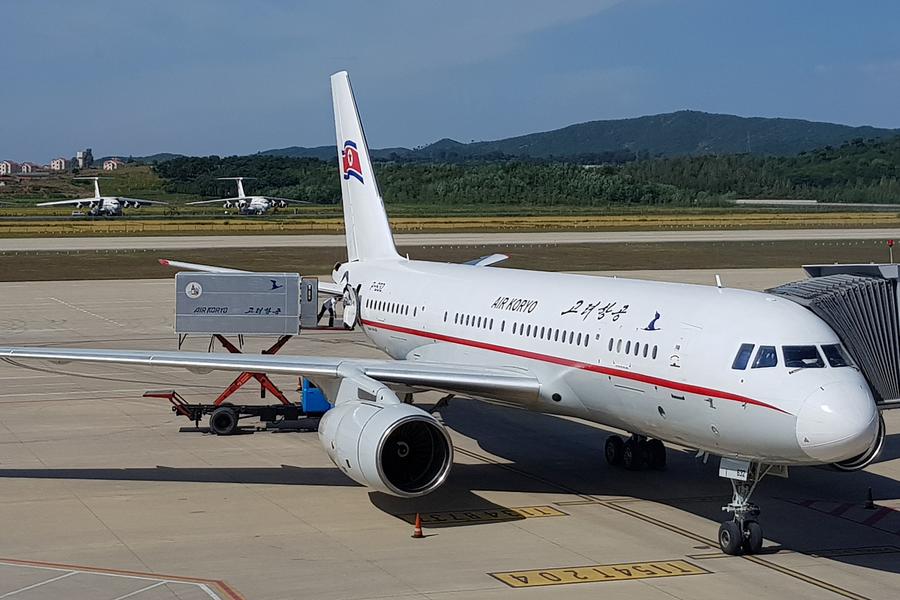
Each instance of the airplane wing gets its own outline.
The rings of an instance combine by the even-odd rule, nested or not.
[[[324,379],[340,379],[364,376],[387,385],[396,385],[510,401],[531,402],[537,400],[540,390],[540,382],[531,374],[515,368],[491,367],[472,365],[459,365],[422,361],[378,359],[350,359],[339,357],[286,356],[167,351],[139,350],[114,350],[59,348],[0,347],[0,360],[13,364],[23,361],[48,361],[58,364],[77,362],[123,365],[180,368],[199,374],[205,374],[214,371],[229,371],[292,375]]]
[[[159,259],[158,261],[161,265],[166,266],[193,271],[212,273],[252,273],[249,271],[210,265],[205,265],[165,259]],[[327,294],[337,296],[342,296],[344,292],[345,286],[325,281],[320,280],[318,284],[318,290]]]
[[[231,198],[224,198],[200,201],[189,202],[185,205],[201,205],[218,203],[231,202],[236,202],[244,199],[237,197]]]
[[[63,200],[44,202],[36,204],[36,206],[59,206],[66,205],[87,204],[101,201],[100,199],[93,197],[89,198],[73,199]]]
[[[268,196],[263,197],[270,201],[289,203],[292,204],[311,204],[311,202],[284,198]]]
[[[464,264],[481,267],[493,265],[506,260],[509,258],[506,254],[496,253],[491,255],[483,256],[479,258],[468,261]]]
[[[142,199],[129,198],[125,197],[117,197],[118,201],[141,205],[167,205],[169,202],[159,201],[154,201]]]

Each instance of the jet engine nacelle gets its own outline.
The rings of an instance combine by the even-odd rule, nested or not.
[[[286,208],[288,205],[288,203],[282,200],[277,203],[278,208]]]
[[[228,209],[232,207],[232,203],[230,201],[226,201],[223,205],[223,208]]]
[[[444,427],[429,413],[407,404],[349,401],[337,405],[323,415],[318,428],[319,438],[329,457],[351,479],[370,488],[400,497],[417,497],[430,493],[444,483],[453,461],[452,443]]]
[[[836,463],[832,463],[832,467],[841,471],[854,471],[863,469],[875,461],[880,454],[883,448],[885,439],[886,429],[883,415],[879,414],[879,421],[878,432],[870,448],[858,456]]]

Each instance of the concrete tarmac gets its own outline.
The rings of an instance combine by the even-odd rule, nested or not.
[[[667,470],[630,472],[608,467],[603,460],[604,427],[457,398],[437,413],[451,431],[457,462],[445,487],[422,499],[402,500],[371,492],[345,478],[327,459],[314,432],[258,432],[228,437],[210,436],[171,412],[167,402],[140,397],[147,389],[176,389],[190,401],[210,401],[232,378],[226,374],[195,375],[181,370],[65,365],[14,366],[0,363],[0,597],[18,600],[122,598],[372,599],[616,598],[628,599],[897,598],[900,592],[900,414],[886,414],[889,436],[881,461],[858,473],[842,473],[816,468],[792,469],[789,479],[765,479],[754,498],[761,507],[766,551],[755,557],[724,557],[713,541],[731,490],[712,460],[706,465],[685,448],[670,447]],[[172,280],[0,283],[0,344],[174,349]],[[360,332],[314,331],[291,341],[282,353],[381,357]],[[727,286],[756,288],[799,278],[799,271],[720,271]],[[712,272],[669,272],[667,279],[711,282]],[[425,539],[411,539],[410,513],[425,516]],[[296,381],[278,376],[274,381],[296,399]],[[259,401],[258,391],[247,386],[237,401]],[[187,349],[205,350],[209,339],[188,339]],[[248,340],[247,351],[257,351],[271,340]],[[863,504],[871,487],[877,507],[868,511]],[[427,408],[439,396],[429,393],[416,400]]]
[[[697,242],[736,241],[863,240],[900,238],[900,228],[879,228],[873,229],[731,230],[552,232],[516,232],[398,234],[394,236],[398,246],[506,245],[549,244]],[[181,249],[222,248],[317,247],[337,247],[346,245],[344,235],[312,235],[270,235],[125,237],[17,238],[0,239],[0,252],[31,251]]]

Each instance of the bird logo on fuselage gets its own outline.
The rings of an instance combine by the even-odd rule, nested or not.
[[[646,331],[657,331],[660,329],[655,325],[660,318],[660,313],[655,311],[655,316],[650,322],[644,329]]]
[[[270,291],[279,289],[284,287],[284,285],[283,284],[279,285],[277,280],[273,279],[270,279],[271,284],[272,286],[270,290]]]

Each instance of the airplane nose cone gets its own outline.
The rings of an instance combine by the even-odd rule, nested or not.
[[[857,456],[871,447],[877,434],[878,424],[878,412],[870,391],[864,383],[841,382],[828,384],[819,388],[804,401],[797,416],[796,435],[801,448],[808,456],[823,463],[831,463]]]

